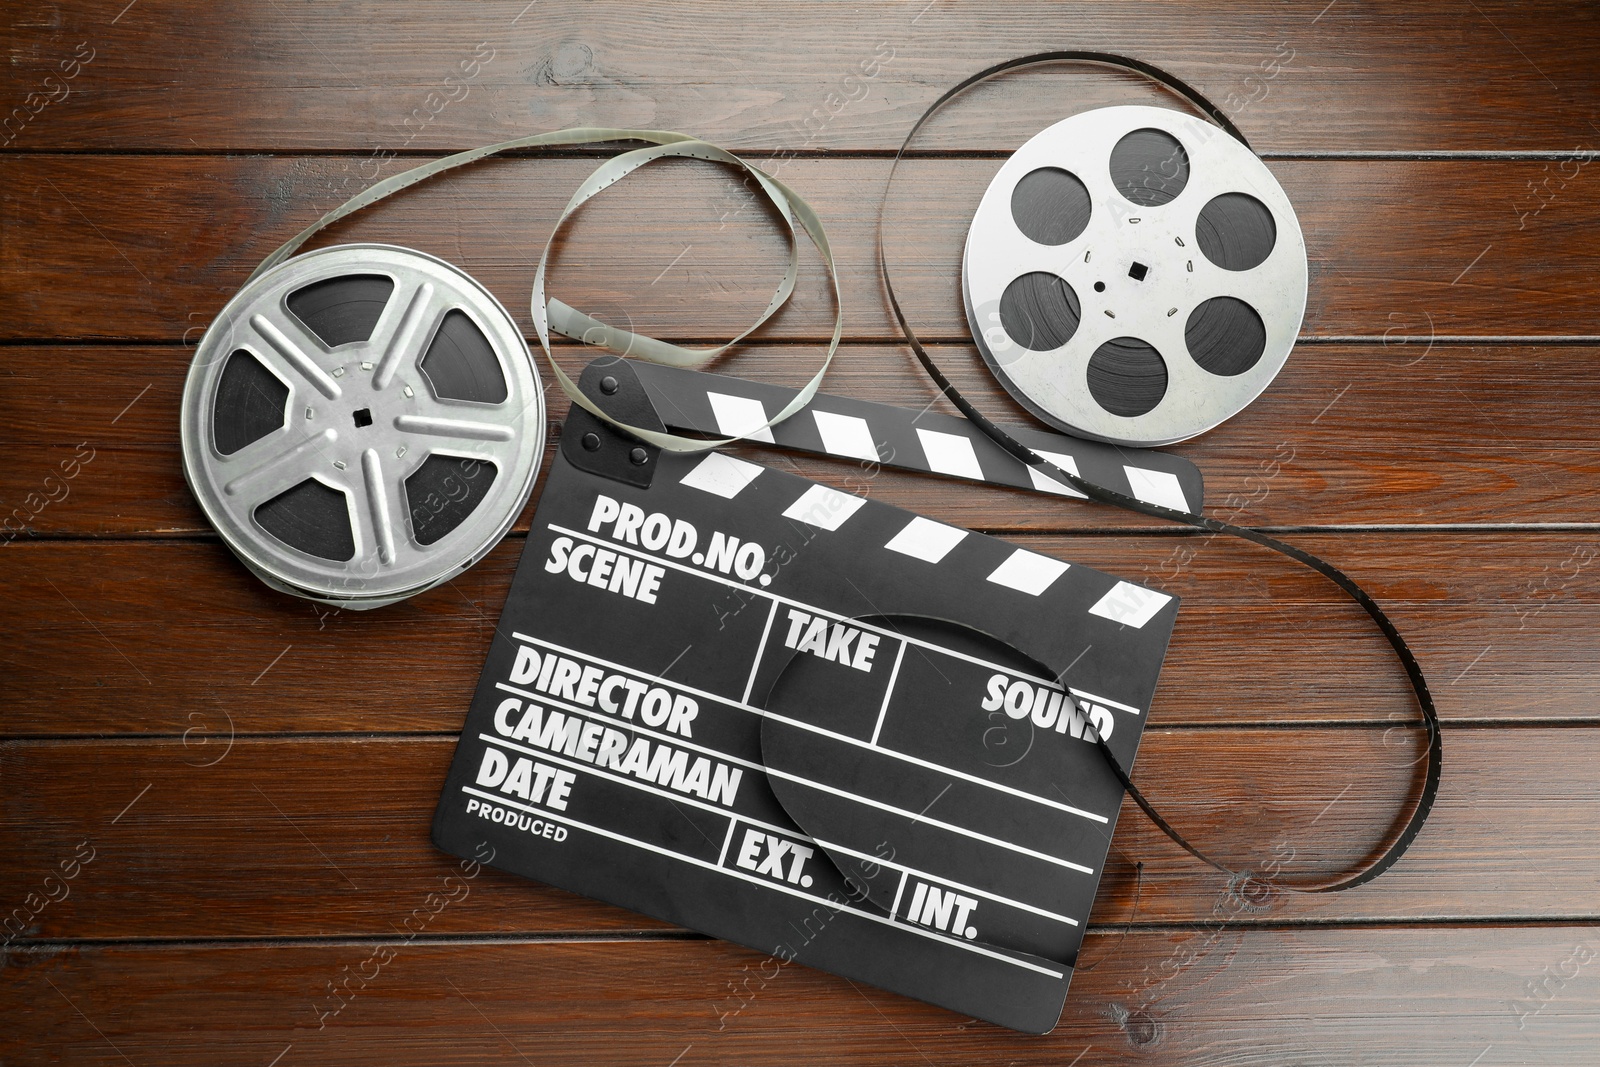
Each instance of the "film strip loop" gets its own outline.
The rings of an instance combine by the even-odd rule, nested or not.
[[[428,178],[506,152],[525,149],[643,141],[646,147],[626,151],[603,162],[575,192],[557,220],[539,260],[533,284],[531,311],[540,346],[560,387],[575,405],[651,444],[673,452],[698,452],[717,448],[777,424],[802,409],[816,392],[842,338],[843,300],[833,256],[823,223],[808,203],[784,183],[721,148],[686,134],[666,131],[581,127],[518,138],[449,155],[385,179],[330,211],[268,255],[252,273],[246,285],[289,258],[315,234],[331,224]],[[732,167],[750,175],[784,223],[790,243],[786,270],[766,308],[750,327],[725,344],[707,349],[689,349],[612,327],[545,295],[549,249],[568,219],[587,200],[649,162],[668,157],[695,158]],[[736,436],[712,440],[692,439],[615,421],[589,399],[556,362],[550,346],[550,330],[616,351],[672,366],[693,367],[715,358],[759,328],[788,301],[797,279],[799,241],[795,229],[796,220],[820,253],[833,290],[835,315],[832,333],[822,364],[782,410],[763,425]]]
[[[984,416],[943,374],[912,327],[896,294],[884,248],[884,221],[897,169],[920,129],[947,104],[975,86],[1016,68],[1066,62],[1107,66],[1139,73],[1175,92],[1201,110],[1247,149],[1248,141],[1219,108],[1182,80],[1143,61],[1110,53],[1070,50],[1037,53],[1009,60],[974,73],[943,92],[920,114],[895,154],[880,206],[877,234],[878,267],[894,318],[922,367],[947,398],[982,431],[1013,456],[1048,477],[1071,486],[1089,498],[1149,516],[1180,522],[1211,533],[1235,536],[1273,550],[1320,573],[1355,601],[1375,623],[1402,664],[1418,704],[1428,741],[1421,790],[1411,811],[1392,827],[1375,858],[1354,872],[1322,884],[1273,883],[1295,892],[1331,892],[1353,888],[1373,880],[1399,860],[1424,826],[1437,795],[1442,770],[1442,738],[1437,710],[1422,669],[1398,629],[1369,594],[1341,570],[1313,554],[1254,529],[1141,500],[1097,485],[1061,468],[1021,442]],[[1231,877],[1245,877],[1193,845],[1151,805],[1101,738],[1098,745],[1104,759],[1144,813],[1164,834],[1196,859]]]
[[[706,142],[690,140],[633,150],[604,163],[580,186],[562,212],[541,255],[533,285],[531,308],[535,329],[554,376],[573,403],[645,441],[672,452],[705,452],[771,428],[802,409],[814,397],[841,341],[843,320],[843,301],[833,257],[822,223],[808,203],[786,185],[728,152]],[[786,272],[767,307],[748,329],[724,344],[710,349],[690,350],[608,326],[545,295],[545,281],[550,248],[566,222],[581,204],[642,165],[671,156],[700,159],[739,168],[755,178],[764,195],[780,214],[788,232],[789,254]],[[765,323],[791,296],[798,272],[798,239],[794,227],[796,217],[822,257],[833,289],[835,318],[826,356],[814,375],[775,416],[739,435],[709,440],[696,440],[614,421],[581,390],[554,360],[549,337],[550,328],[617,352],[676,367],[694,367],[720,355]]]

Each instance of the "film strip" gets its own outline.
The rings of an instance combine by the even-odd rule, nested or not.
[[[1043,420],[1109,444],[990,423],[942,375],[906,320],[878,251],[890,307],[924,368],[966,418],[902,410],[816,392],[843,329],[839,306],[823,367],[797,391],[683,370],[734,345],[693,351],[615,329],[545,295],[543,256],[532,289],[534,331],[548,356],[550,330],[669,364],[596,363],[580,388],[550,362],[574,406],[435,818],[435,841],[457,853],[493,836],[505,868],[1022,1030],[1046,1032],[1058,1017],[1124,788],[1182,848],[1226,872],[1159,817],[1128,777],[1178,605],[1161,593],[709,450],[736,439],[1117,505],[1261,543],[1323,573],[1367,610],[1396,651],[1417,694],[1430,740],[1420,799],[1368,867],[1308,892],[1359,886],[1394,863],[1421,828],[1439,784],[1438,719],[1419,665],[1379,606],[1337,568],[1264,534],[1203,517],[1200,473],[1184,460],[1127,447],[1181,440],[1229,418],[1268,385],[1291,348],[1305,301],[1305,253],[1291,205],[1229,120],[1185,83],[1135,59],[1092,52],[1056,52],[1005,62],[942,93],[912,128],[890,172],[927,118],[975,83],[1033,62],[1092,62],[1141,72],[1193,101],[1225,131],[1161,109],[1111,107],[1048,128],[1002,168],[973,221],[962,285],[978,348],[1008,390]],[[287,258],[323,226],[426,178],[509,149],[635,139],[648,144],[605,161],[580,187],[556,227],[584,200],[653,159],[684,155],[745,169],[789,225],[791,260],[757,327],[793,292],[799,222],[839,287],[820,219],[791,189],[712,144],[662,131],[579,129],[532,136],[455,154],[392,177],[335,209],[267,257],[208,332],[191,368],[182,408],[185,475],[228,547],[273,588],[349,607],[377,607],[430,588],[482,557],[520,512],[538,472],[545,416],[526,344],[495,299],[458,269],[406,249],[350,245]]]
[[[651,450],[577,409],[569,417],[434,820],[435,844],[460,854],[488,839],[499,867],[1024,1031],[1047,1032],[1057,1021],[1116,819],[1123,788],[1096,751],[1096,736],[1132,762],[1179,605],[1169,595],[720,453],[694,456]],[[584,389],[621,419],[647,421],[650,391],[624,360],[599,360],[584,374]]]
[[[1359,869],[1317,884],[1279,884],[1290,891],[1312,893],[1335,892],[1367,884],[1398,862],[1424,827],[1439,791],[1443,757],[1440,719],[1422,668],[1392,620],[1366,591],[1339,568],[1304,550],[1255,529],[1151,503],[1085,480],[1058,466],[982,414],[944,375],[908,320],[893,283],[883,240],[886,209],[899,165],[921,128],[947,105],[973,87],[1014,70],[1046,64],[1069,63],[1097,65],[1138,73],[1189,101],[1243,148],[1250,149],[1247,139],[1221,110],[1185,81],[1135,58],[1095,51],[1069,50],[1038,53],[1014,58],[973,73],[942,92],[916,119],[894,156],[880,208],[876,246],[879,273],[891,313],[918,362],[947,399],[979,430],[1016,458],[1046,476],[1073,486],[1090,498],[1142,514],[1173,520],[1213,534],[1227,534],[1261,545],[1317,572],[1356,602],[1376,626],[1400,662],[1415,697],[1427,748],[1417,772],[1416,802],[1391,827],[1382,843]],[[1147,817],[1173,841],[1197,860],[1235,879],[1248,876],[1205,854],[1159,814],[1130,779],[1130,772],[1107,744],[1099,744],[1106,763]]]
[[[544,431],[543,393],[521,333],[493,296],[466,273],[432,256],[387,245],[345,245],[295,256],[306,241],[333,222],[438,174],[514,149],[634,141],[646,144],[604,160],[579,188],[556,223],[557,232],[582,202],[648,163],[666,157],[696,158],[743,170],[788,226],[789,265],[763,313],[739,336],[717,347],[695,350],[614,329],[545,294],[548,241],[534,276],[533,325],[556,382],[580,408],[602,415],[558,366],[550,350],[550,328],[677,366],[695,366],[729,349],[775,314],[791,296],[798,271],[798,226],[818,248],[834,290],[834,331],[819,369],[772,420],[780,421],[804,407],[830,364],[842,334],[842,299],[823,225],[807,202],[779,181],[724,150],[686,134],[647,130],[577,128],[523,137],[447,156],[385,179],[333,209],[266,256],[208,329],[189,368],[182,405],[181,436],[186,478],[198,503],[229,548],[265,583],[283,592],[349,608],[378,608],[432,588],[479,560],[519,515],[537,477]],[[634,426],[625,428],[667,450],[702,451],[725,442],[693,440]]]

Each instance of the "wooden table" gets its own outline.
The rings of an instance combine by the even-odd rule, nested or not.
[[[0,310],[5,610],[0,889],[0,1060],[7,1064],[793,1063],[1414,1065],[1591,1064],[1600,1056],[1600,849],[1597,474],[1600,10],[1571,3],[1417,2],[1380,15],[1353,0],[1220,4],[712,4],[183,3],[7,4]],[[1269,162],[1301,214],[1312,270],[1303,339],[1277,382],[1241,416],[1177,450],[1205,470],[1211,514],[1281,530],[1364,582],[1411,638],[1446,718],[1444,786],[1431,823],[1398,868],[1352,893],[1241,898],[1126,806],[1067,1007],[1052,1036],[1029,1038],[491,870],[447,891],[456,862],[429,846],[429,817],[527,525],[455,582],[371,614],[332,610],[268,591],[217,541],[182,482],[177,429],[180,387],[201,331],[267,250],[377,177],[455,149],[574,124],[691,130],[779,171],[828,221],[845,279],[847,336],[829,389],[916,407],[935,397],[889,325],[870,246],[889,155],[921,108],[965,72],[1041,47],[1123,51],[1170,69],[1222,103]],[[1280,859],[1286,879],[1314,879],[1360,862],[1407,800],[1419,739],[1401,671],[1359,611],[1310,573],[1248,546],[1202,541],[1116,510],[886,471],[871,496],[1175,591],[1185,599],[1136,778],[1173,822],[1237,868]],[[779,231],[735,180],[707,165],[671,162],[641,173],[587,208],[559,249],[553,289],[577,306],[676,340],[729,337],[758,312],[782,266]],[[913,318],[985,407],[1018,419],[967,342],[958,296],[959,249],[975,202],[1005,154],[1048,123],[1091,105],[1178,102],[1131,76],[1080,69],[1024,72],[978,91],[930,127],[890,209],[890,251]],[[596,159],[574,152],[481,164],[335,228],[325,241],[391,241],[443,256],[485,282],[524,324],[533,265],[563,201]],[[832,312],[811,253],[794,305],[722,367],[741,375],[796,384],[819,357]],[[767,453],[766,461],[842,486],[852,467]]]

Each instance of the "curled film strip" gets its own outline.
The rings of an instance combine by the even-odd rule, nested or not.
[[[914,121],[894,157],[879,208],[876,249],[879,272],[893,317],[924,371],[961,413],[999,446],[1043,476],[1073,487],[1088,498],[1143,514],[1175,521],[1212,533],[1235,536],[1273,550],[1321,574],[1356,602],[1376,625],[1402,665],[1418,705],[1427,747],[1416,774],[1421,783],[1414,804],[1391,825],[1382,842],[1356,870],[1313,884],[1275,883],[1293,892],[1330,892],[1353,888],[1375,879],[1401,858],[1424,826],[1437,796],[1442,770],[1442,738],[1437,708],[1419,662],[1393,622],[1371,596],[1343,571],[1317,556],[1253,528],[1238,526],[1191,511],[1152,503],[1087,480],[1063,468],[986,417],[949,381],[919,338],[896,294],[884,245],[885,221],[897,170],[920,130],[949,103],[975,86],[1014,70],[1046,64],[1069,63],[1095,65],[1138,73],[1178,94],[1213,120],[1218,128],[1250,152],[1248,141],[1226,115],[1195,88],[1159,67],[1125,55],[1087,50],[1061,50],[1016,57],[973,73],[942,92]],[[1244,879],[1250,872],[1238,872],[1199,849],[1158,813],[1132,781],[1128,770],[1103,741],[1098,747],[1106,762],[1141,809],[1165,835],[1194,858],[1235,879]]]
[[[738,338],[711,349],[687,349],[607,326],[544,293],[548,241],[535,274],[532,311],[535,331],[557,383],[576,405],[663,449],[692,452],[713,449],[729,439],[699,440],[618,423],[584,395],[553,360],[550,329],[677,367],[695,366],[722,353],[771,317],[789,299],[798,271],[797,222],[818,249],[835,290],[834,333],[818,370],[761,428],[774,426],[805,406],[817,390],[842,335],[842,302],[826,233],[812,208],[788,187],[720,148],[681,133],[576,127],[512,140],[444,157],[385,179],[335,208],[269,254],[205,333],[186,382],[181,419],[185,473],[195,497],[225,542],[262,581],[283,592],[354,609],[384,606],[431,588],[473,564],[509,530],[532,491],[543,449],[545,418],[541,386],[519,329],[490,293],[464,272],[436,258],[390,246],[351,245],[294,255],[307,240],[333,222],[437,174],[513,149],[637,141],[646,144],[604,160],[571,197],[554,231],[588,198],[653,160],[674,156],[707,160],[747,171],[788,228],[789,264],[764,312]]]

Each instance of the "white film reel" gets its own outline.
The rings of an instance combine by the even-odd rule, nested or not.
[[[475,563],[509,530],[531,494],[545,445],[543,393],[526,342],[508,313],[489,292],[464,272],[432,256],[387,245],[340,245],[297,256],[274,267],[236,294],[207,330],[191,366],[183,397],[181,433],[186,477],[198,501],[227,545],[266,583],[284,592],[350,608],[380,607],[433,587]]]
[[[1005,388],[1024,406],[1050,424],[1074,434],[1120,444],[1155,446],[1181,441],[1210,429],[1243,409],[1272,382],[1295,343],[1307,300],[1307,261],[1303,237],[1289,199],[1264,163],[1245,146],[1211,123],[1171,110],[1143,105],[1094,109],[1054,124],[1032,138],[1007,160],[988,187],[969,229],[963,264],[963,291],[974,342]]]

